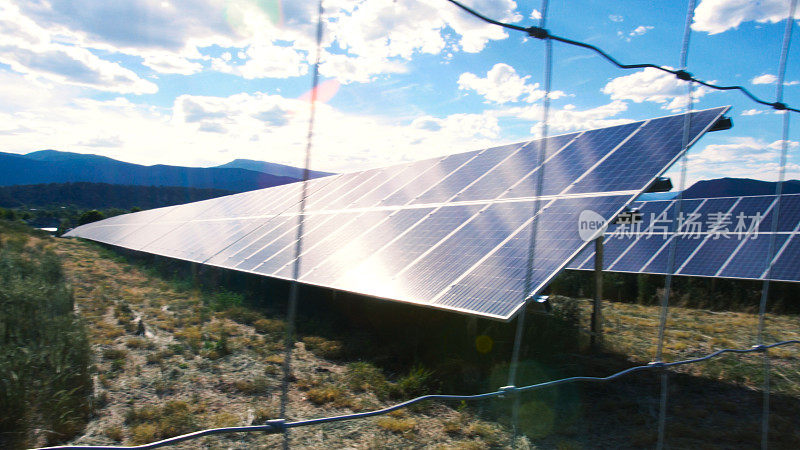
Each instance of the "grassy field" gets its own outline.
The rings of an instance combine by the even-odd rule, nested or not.
[[[698,357],[723,348],[747,348],[758,343],[757,332],[758,318],[756,314],[737,312],[711,311],[677,307],[670,307],[665,336],[663,355],[664,361],[675,361]],[[604,313],[604,328],[606,348],[609,352],[628,356],[632,361],[649,362],[655,357],[659,312],[659,307],[623,303],[605,302]],[[763,383],[763,364],[761,355],[753,354],[749,356],[723,356],[705,363],[680,367],[679,371],[706,378],[739,384],[755,389],[760,389]],[[780,393],[800,397],[800,345],[790,345],[769,350],[772,367],[771,390]],[[768,344],[785,340],[800,339],[800,316],[767,314],[765,322],[764,342]],[[582,301],[584,327],[589,328],[588,319],[590,315],[591,301]]]
[[[203,290],[185,279],[153,270],[150,266],[85,241],[43,238],[43,245],[60,255],[77,310],[87,326],[93,361],[93,416],[70,444],[131,444],[142,443],[208,427],[256,424],[277,416],[285,323],[280,309],[252,307],[240,292]],[[435,332],[458,335],[462,329],[426,330],[427,325],[403,334],[383,319],[373,319],[389,338],[381,338],[370,328],[358,328],[344,316],[327,325],[301,313],[290,394],[289,419],[313,418],[379,408],[425,392],[451,392],[459,386],[468,393],[504,385],[514,324],[462,320],[474,335],[494,337],[494,349],[486,356],[458,359]],[[516,448],[649,448],[655,444],[660,380],[655,373],[643,373],[609,384],[574,384],[523,396],[520,418],[524,438],[517,441]],[[758,446],[762,373],[761,355],[728,357],[684,368],[669,377],[670,389],[666,443],[673,447],[733,448]],[[298,448],[508,448],[511,441],[508,421],[509,399],[467,404],[429,403],[381,417],[293,430],[291,443]],[[529,317],[518,385],[575,375],[604,375],[651,360],[656,342],[658,307],[605,302],[605,354],[586,352],[586,334],[569,343],[569,334],[547,331],[552,319],[534,314]],[[665,352],[667,361],[695,356],[723,347],[746,347],[755,343],[755,318],[752,314],[672,308]],[[773,391],[772,399],[771,444],[772,448],[799,448],[800,434],[794,424],[800,415],[800,348],[788,347],[771,351]],[[245,434],[208,438],[178,447],[268,448],[280,444],[281,436]],[[766,341],[800,337],[800,323],[797,316],[768,316]],[[556,298],[558,311],[573,311],[582,328],[587,328],[590,301]],[[403,354],[429,355],[425,358],[401,358]],[[349,314],[362,317],[364,310],[353,308]],[[556,349],[548,355],[542,348]]]

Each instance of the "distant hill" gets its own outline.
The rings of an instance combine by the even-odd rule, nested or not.
[[[757,195],[774,195],[776,186],[776,182],[770,182],[745,178],[719,178],[721,179],[703,180],[696,183],[684,191],[683,198],[698,198]],[[800,181],[796,180],[787,180],[783,186],[783,193],[789,194],[794,193],[800,193]]]
[[[0,186],[40,184],[51,183],[86,182],[146,186],[171,186],[219,189],[237,192],[253,190],[298,181],[299,178],[272,175],[267,173],[239,168],[201,168],[161,165],[147,166],[123,162],[107,157],[49,150],[44,150],[24,155],[13,154],[0,152]]]
[[[53,206],[72,206],[84,209],[104,209],[111,208],[130,209],[134,207],[148,209],[197,201],[233,194],[233,191],[217,189],[177,187],[116,185],[103,183],[74,182],[76,183],[60,183],[7,186],[0,186],[0,207],[9,208],[41,208]]]
[[[280,176],[285,176],[300,179],[303,177],[303,169],[301,168],[274,163],[245,159],[236,159],[228,163],[215,167],[220,168],[234,168],[245,169]],[[317,178],[331,175],[334,173],[310,170],[310,178]]]

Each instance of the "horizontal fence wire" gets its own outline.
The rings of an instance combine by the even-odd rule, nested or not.
[[[725,348],[700,357],[672,362],[655,362],[626,369],[605,377],[579,376],[564,378],[520,387],[506,386],[492,392],[470,395],[453,395],[435,394],[422,396],[378,410],[335,416],[289,422],[284,419],[269,420],[263,425],[257,425],[208,429],[174,437],[151,443],[135,446],[63,446],[45,447],[36,450],[72,449],[150,449],[168,446],[212,435],[248,432],[261,432],[267,434],[281,433],[288,429],[334,422],[353,420],[382,415],[425,401],[433,400],[452,401],[474,401],[495,398],[507,398],[523,393],[578,382],[608,382],[637,372],[663,370],[674,367],[698,363],[729,353],[738,355],[756,352],[763,352],[776,347],[800,344],[800,340],[786,340],[767,345],[757,345],[749,348],[739,349]]]
[[[453,395],[435,394],[422,396],[378,410],[335,416],[295,421],[280,419],[269,420],[262,425],[216,428],[203,430],[166,439],[152,443],[134,446],[61,446],[47,447],[39,449],[150,449],[174,445],[183,442],[214,435],[236,433],[259,432],[267,434],[283,433],[290,429],[321,424],[360,419],[382,415],[425,401],[437,400],[444,401],[474,401],[496,398],[517,397],[522,393],[578,382],[591,382],[598,383],[609,382],[637,372],[664,370],[674,367],[699,363],[715,358],[728,353],[738,355],[756,352],[765,353],[769,349],[782,346],[800,344],[800,340],[786,340],[767,345],[761,344],[742,349],[725,348],[700,357],[672,362],[663,362],[659,360],[643,365],[635,366],[604,377],[581,376],[569,377],[520,387],[506,386],[492,392],[470,395]],[[767,102],[757,97],[744,87],[736,85],[731,86],[717,85],[696,78],[684,69],[677,70],[651,63],[629,64],[622,63],[598,47],[552,34],[543,26],[539,27],[535,26],[526,27],[502,22],[492,19],[454,0],[446,0],[474,16],[488,23],[508,29],[524,32],[531,37],[559,42],[593,51],[620,69],[643,69],[650,68],[674,75],[681,80],[694,82],[709,88],[722,91],[737,90],[756,103],[778,110],[784,110],[798,113],[800,110],[782,103],[780,98],[774,102]]]
[[[781,101],[769,102],[761,99],[744,87],[739,85],[732,85],[728,86],[715,84],[696,78],[689,72],[685,70],[677,70],[667,67],[650,63],[624,64],[597,46],[551,34],[547,29],[535,26],[527,27],[503,22],[492,19],[455,0],[446,0],[475,17],[488,23],[508,29],[523,32],[532,37],[539,39],[547,39],[590,50],[594,52],[621,69],[641,69],[650,68],[674,75],[681,80],[694,82],[709,88],[722,91],[737,90],[756,103],[778,110],[783,110],[800,113],[800,109],[787,105]]]

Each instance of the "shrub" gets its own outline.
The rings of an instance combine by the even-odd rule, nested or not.
[[[348,365],[346,371],[345,378],[348,388],[356,392],[373,392],[377,397],[381,399],[385,398],[389,391],[389,384],[381,370],[368,362],[356,362]]]
[[[104,431],[105,436],[112,440],[116,442],[121,442],[124,437],[124,433],[122,427],[117,425],[108,426]]]
[[[386,430],[398,433],[402,433],[410,431],[416,427],[417,421],[412,418],[382,417],[376,421],[378,426]]]
[[[79,217],[78,222],[79,225],[83,225],[105,219],[105,215],[101,212],[97,210],[90,210],[85,212]]]
[[[309,336],[302,339],[307,349],[317,356],[328,359],[337,359],[341,357],[343,353],[343,346],[339,341],[329,340],[322,337],[314,336]]]
[[[328,384],[322,386],[309,389],[306,394],[307,395],[307,399],[316,405],[321,405],[332,402],[341,402],[345,394],[344,390],[338,386]]]
[[[233,386],[239,392],[249,395],[264,395],[268,393],[269,387],[269,380],[265,377],[261,376],[250,380],[238,380],[234,381]]]
[[[236,322],[241,323],[247,325],[251,325],[258,321],[262,319],[262,315],[259,313],[248,308],[239,306],[235,306],[225,311],[224,316]]]
[[[127,339],[125,343],[128,348],[133,349],[152,349],[154,346],[154,344],[146,339],[136,337],[138,338],[131,338]]]
[[[241,307],[244,300],[243,295],[227,291],[221,291],[212,295],[210,299],[210,306],[217,311],[224,311],[236,307]]]
[[[139,409],[134,408],[129,410],[126,415],[125,423],[132,427],[133,440],[138,443],[143,443],[175,436],[193,431],[199,427],[195,413],[185,401],[170,401],[162,406],[145,406]]]
[[[123,349],[117,349],[111,348],[103,350],[102,355],[104,359],[111,360],[124,360],[127,356],[127,351]]]
[[[262,318],[255,321],[253,325],[256,331],[260,333],[282,333],[285,329],[285,322],[281,320],[269,319]]]
[[[430,390],[430,384],[433,372],[424,368],[423,366],[417,364],[409,373],[398,380],[392,387],[392,393],[397,397],[409,398],[424,395]]]
[[[54,253],[35,246],[26,246],[29,234],[25,227],[0,223],[0,331],[0,398],[0,448],[23,446],[34,429],[46,429],[54,432],[47,435],[47,444],[70,439],[81,431],[90,414],[93,388],[90,373],[90,350],[85,326],[73,313],[74,303],[72,293],[65,283],[59,259]]]

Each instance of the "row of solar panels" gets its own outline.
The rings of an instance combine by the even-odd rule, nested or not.
[[[317,179],[308,182],[305,214],[298,216],[299,184],[287,185],[188,204],[120,216],[74,229],[70,235],[160,255],[279,278],[291,278],[299,218],[303,223],[300,282],[385,298],[505,319],[512,317],[529,295],[539,292],[585,245],[577,231],[578,215],[590,208],[606,221],[612,219],[680,156],[684,115],[679,115],[460,154],[401,165]],[[692,113],[690,138],[693,143],[729,109],[723,107]],[[531,232],[535,227],[536,235],[530,284],[525,282]],[[544,171],[543,195],[534,199],[539,171]],[[538,161],[540,144],[547,148],[543,164]]]
[[[638,220],[631,220],[625,215],[619,224],[609,226],[604,239],[603,268],[610,271],[662,274],[670,272],[680,275],[733,278],[800,281],[800,194],[782,195],[779,206],[777,196],[732,197],[683,200],[679,214],[674,200],[640,202],[633,205],[638,209]],[[594,251],[590,245],[567,267],[573,269],[594,270]],[[670,271],[669,252],[674,250],[674,264]],[[777,216],[777,226],[775,235],[770,232]],[[770,255],[770,239],[774,239],[772,252]]]

